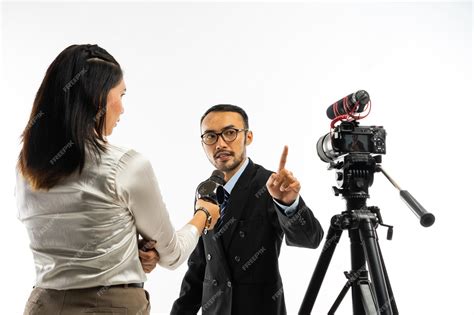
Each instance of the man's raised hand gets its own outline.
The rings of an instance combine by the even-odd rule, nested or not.
[[[281,156],[279,165],[277,173],[273,173],[269,178],[266,184],[268,190],[270,195],[275,199],[280,202],[286,205],[290,205],[296,200],[299,195],[299,192],[301,188],[300,182],[293,176],[292,172],[288,171],[285,167],[287,159],[288,151],[288,146],[285,146]]]

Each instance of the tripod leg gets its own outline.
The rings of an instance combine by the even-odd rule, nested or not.
[[[345,296],[350,288],[354,285],[354,283],[358,284],[360,281],[360,273],[355,273],[353,271],[349,272],[344,272],[345,275],[348,280],[341,291],[330,309],[328,313],[328,315],[334,315],[336,311]]]
[[[363,314],[368,315],[378,315],[376,306],[374,293],[371,286],[370,282],[368,278],[368,272],[365,270],[362,271],[360,270],[357,272],[344,272],[348,280],[335,301],[328,313],[328,315],[334,315],[336,311],[343,299],[345,295],[350,288],[354,286],[358,286],[360,290],[361,296],[361,302],[365,311]]]
[[[360,237],[362,241],[366,259],[376,295],[378,310],[381,315],[392,315],[393,313],[391,303],[391,299],[389,295],[382,266],[378,243],[377,243],[375,230],[370,219],[364,219],[360,221],[359,229]]]
[[[339,306],[347,292],[351,287],[352,286],[352,282],[348,281],[339,294],[332,306],[328,312],[328,315],[333,315]]]
[[[339,241],[343,230],[334,228],[331,224],[329,229],[323,249],[319,258],[311,279],[298,314],[301,315],[309,315],[313,307],[321,286],[329,265],[337,244]]]
[[[377,241],[377,246],[380,254],[381,264],[382,262],[382,267],[387,286],[389,297],[390,295],[392,310],[393,308],[393,313],[394,315],[398,315],[399,314],[398,310],[393,293],[389,278],[387,272],[383,257],[380,247],[380,246]]]
[[[351,229],[349,231],[351,254],[351,266],[352,270],[351,272],[358,276],[362,273],[367,272],[366,267],[366,261],[362,244],[359,233],[357,229]],[[361,299],[362,294],[361,289],[359,285],[352,285],[352,299],[353,315],[366,315],[365,309]]]
[[[359,284],[361,292],[361,297],[364,308],[366,312],[366,314],[371,315],[377,315],[377,308],[375,303],[375,299],[373,293],[371,289],[370,284],[367,278],[367,273],[365,270],[365,274],[366,280],[364,281],[360,281]]]

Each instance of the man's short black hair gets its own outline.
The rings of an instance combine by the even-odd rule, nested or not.
[[[245,111],[240,107],[235,105],[227,104],[219,104],[213,106],[207,110],[201,118],[200,124],[201,123],[202,125],[202,122],[207,115],[212,112],[234,112],[239,113],[242,117],[244,124],[244,128],[248,130],[249,126],[248,117]]]

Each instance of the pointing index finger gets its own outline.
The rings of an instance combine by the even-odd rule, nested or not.
[[[287,159],[288,151],[288,147],[289,146],[285,145],[282,153],[279,165],[278,172],[279,172],[286,167],[285,166]]]

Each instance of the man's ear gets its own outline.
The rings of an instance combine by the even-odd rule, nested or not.
[[[253,139],[253,132],[249,130],[249,131],[246,132],[245,146],[246,145],[250,145],[252,143]]]

